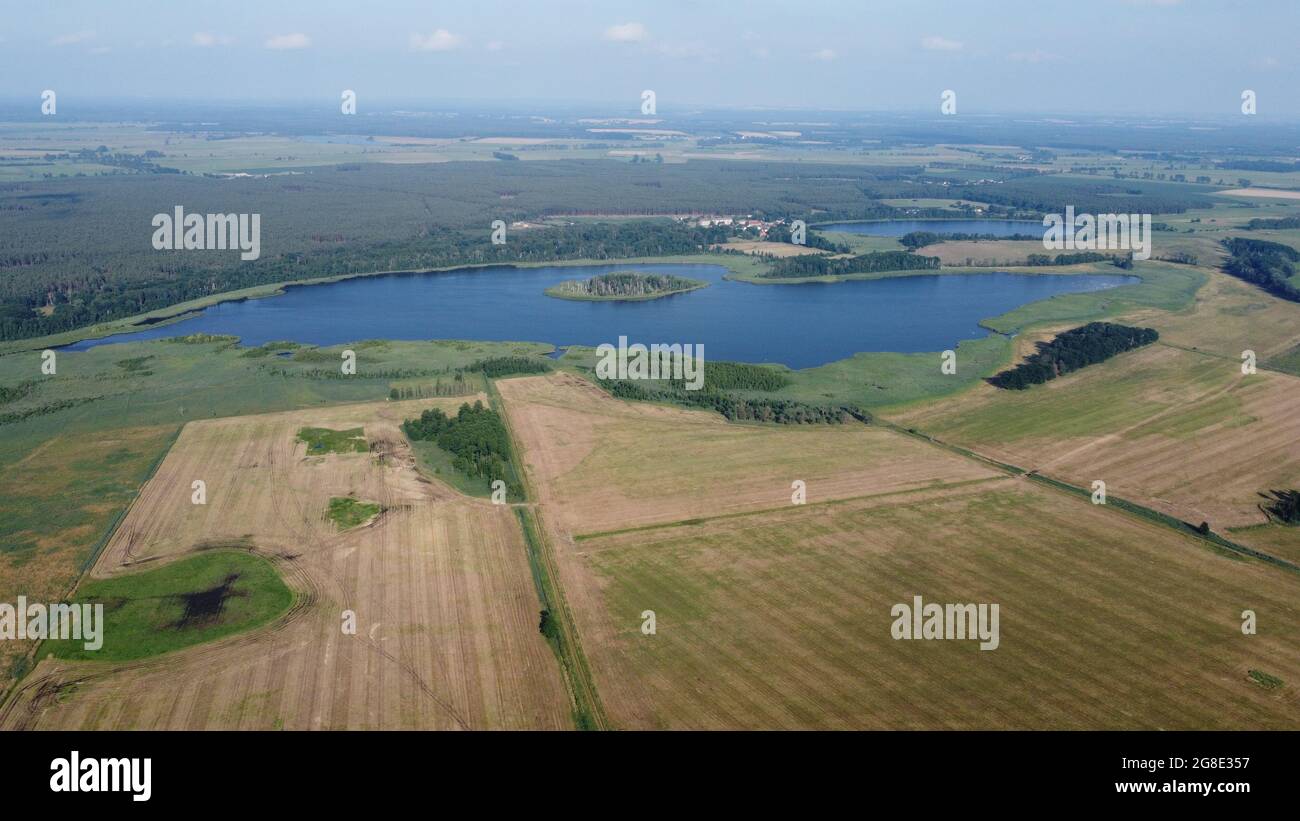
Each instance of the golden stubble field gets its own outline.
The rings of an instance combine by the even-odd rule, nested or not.
[[[434,404],[453,411],[465,398],[363,404],[189,423],[91,571],[95,577],[123,573],[213,547],[244,546],[271,558],[299,599],[288,614],[265,628],[130,664],[42,660],[0,716],[4,728],[259,729],[425,729],[560,728],[572,726],[569,703],[554,656],[537,628],[539,605],[518,524],[510,508],[458,495],[440,483],[421,478],[399,428],[401,421]],[[372,452],[307,456],[295,433],[304,426],[340,429],[363,426]],[[339,534],[324,515],[330,497],[350,495],[381,503],[386,511],[371,524]],[[192,481],[206,481],[207,504],[191,504]],[[343,634],[342,611],[356,612],[357,634]]]
[[[1105,481],[1108,493],[1140,503],[1195,524],[1205,520],[1217,531],[1266,523],[1259,493],[1300,485],[1300,377],[1262,369],[1243,375],[1239,351],[1253,345],[1259,356],[1289,347],[1300,332],[1300,307],[1244,290],[1220,275],[1204,288],[1195,309],[1183,315],[1139,316],[1126,322],[1154,326],[1162,333],[1160,342],[1023,391],[1003,391],[982,383],[963,393],[891,416],[891,420],[991,457],[1084,487],[1096,480]]]
[[[856,428],[872,446],[852,449],[855,433],[843,428],[746,428],[688,411],[616,402],[574,376],[554,375],[498,383],[534,486],[550,487],[539,508],[606,712],[614,726],[625,728],[973,728],[1300,727],[1296,682],[1300,681],[1300,577],[1261,563],[1218,555],[1201,542],[1157,525],[1006,474],[989,474],[976,462],[886,431]],[[891,607],[918,594],[933,602],[1000,604],[1002,646],[990,652],[964,641],[896,641],[890,636]],[[796,507],[751,478],[787,476],[809,458],[820,467],[817,483],[836,491]],[[708,438],[730,442],[730,455],[699,447],[696,426],[721,429]],[[1272,691],[1250,680],[1251,669],[1283,679],[1285,686]],[[644,481],[662,466],[679,480],[657,489]],[[932,482],[898,481],[926,459]],[[1259,635],[1242,635],[1241,612],[1258,613]],[[641,632],[646,610],[655,611],[656,634]],[[618,503],[618,518],[604,508]]]
[[[515,432],[525,446],[523,459],[548,514],[564,532],[576,535],[767,508],[790,503],[795,480],[804,481],[808,502],[913,490],[994,477],[995,471],[882,428],[859,425],[829,426],[769,426],[729,424],[719,414],[616,400],[579,376],[558,373],[547,376],[498,381]]]

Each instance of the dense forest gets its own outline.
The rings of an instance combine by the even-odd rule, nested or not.
[[[668,274],[634,272],[612,272],[581,280],[565,280],[546,290],[548,295],[564,298],[587,299],[630,299],[649,298],[692,290],[708,284],[702,281]]]
[[[1148,328],[1137,328],[1106,322],[1095,322],[1060,333],[1050,342],[1038,343],[1038,351],[1013,368],[990,377],[987,381],[999,388],[1021,390],[1096,363],[1104,361],[1120,353],[1153,343],[1159,338],[1156,330]]]
[[[940,267],[938,257],[921,256],[905,251],[882,251],[846,258],[833,258],[817,255],[804,255],[779,259],[762,276],[768,278],[806,278],[892,271],[936,269]]]
[[[468,403],[462,404],[456,416],[450,417],[439,408],[426,409],[418,419],[406,420],[403,424],[403,430],[410,439],[418,441],[432,441],[440,448],[452,454],[455,469],[469,476],[486,478],[489,482],[503,480],[512,495],[520,495],[510,467],[511,453],[508,433],[499,414],[478,401],[471,407]]]
[[[1222,241],[1231,256],[1224,264],[1223,270],[1229,274],[1259,286],[1275,296],[1292,301],[1300,301],[1300,289],[1290,281],[1296,274],[1295,262],[1300,261],[1300,253],[1290,246],[1274,242],[1234,237]]]

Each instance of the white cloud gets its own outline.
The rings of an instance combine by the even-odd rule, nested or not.
[[[266,40],[264,44],[266,48],[279,50],[292,49],[300,49],[310,47],[310,39],[307,35],[300,33],[291,33],[289,34],[276,35]]]
[[[98,46],[90,49],[88,53],[92,55],[100,55],[109,53],[111,49],[107,46]]]
[[[603,39],[618,42],[640,42],[648,38],[648,32],[643,24],[637,21],[609,26],[603,33]]]
[[[412,50],[423,51],[446,51],[458,48],[462,43],[462,37],[442,28],[432,31],[429,35],[412,34],[410,38],[410,46]]]
[[[207,32],[196,32],[192,37],[192,42],[195,46],[204,47],[210,47],[220,45],[227,45],[232,42],[232,38]]]
[[[835,60],[838,56],[835,50],[828,48],[823,48],[814,52],[810,55],[813,59],[821,61],[828,62]]]
[[[495,52],[501,51],[504,47],[504,42],[497,40],[493,40],[488,42],[487,42],[485,47],[488,51]]]
[[[57,46],[72,45],[94,39],[97,35],[92,31],[80,31],[61,35],[55,37],[50,41],[50,45]]]
[[[921,45],[925,50],[944,51],[960,51],[963,43],[940,36],[932,35],[922,38]]]

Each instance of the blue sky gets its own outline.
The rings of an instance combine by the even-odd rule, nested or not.
[[[659,0],[652,2],[569,0],[462,0],[456,3],[314,0],[168,0],[4,2],[0,3],[0,98],[21,98],[53,87],[65,104],[76,99],[139,97],[204,99],[337,100],[341,88],[356,89],[360,103],[398,100],[589,101],[636,107],[642,88],[656,90],[660,112],[711,105],[913,110],[935,110],[942,89],[955,89],[961,111],[1235,115],[1243,88],[1257,91],[1260,116],[1300,119],[1300,58],[1293,42],[1300,25],[1298,0],[1093,0],[1071,3],[956,0],[783,0]]]

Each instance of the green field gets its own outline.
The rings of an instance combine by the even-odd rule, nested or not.
[[[73,602],[100,603],[104,604],[103,646],[95,651],[85,649],[81,641],[47,641],[41,649],[60,658],[95,661],[123,661],[154,656],[235,634],[266,624],[286,612],[295,599],[270,562],[248,552],[217,550],[175,561],[161,567],[106,579],[89,579],[81,585]]]
[[[364,453],[369,450],[362,427],[345,430],[335,430],[308,427],[300,430],[297,435],[298,440],[307,443],[307,455],[323,455],[329,453]]]
[[[350,497],[331,497],[326,513],[327,518],[336,524],[340,531],[348,530],[370,521],[382,511],[382,507],[377,503],[361,501]]]

